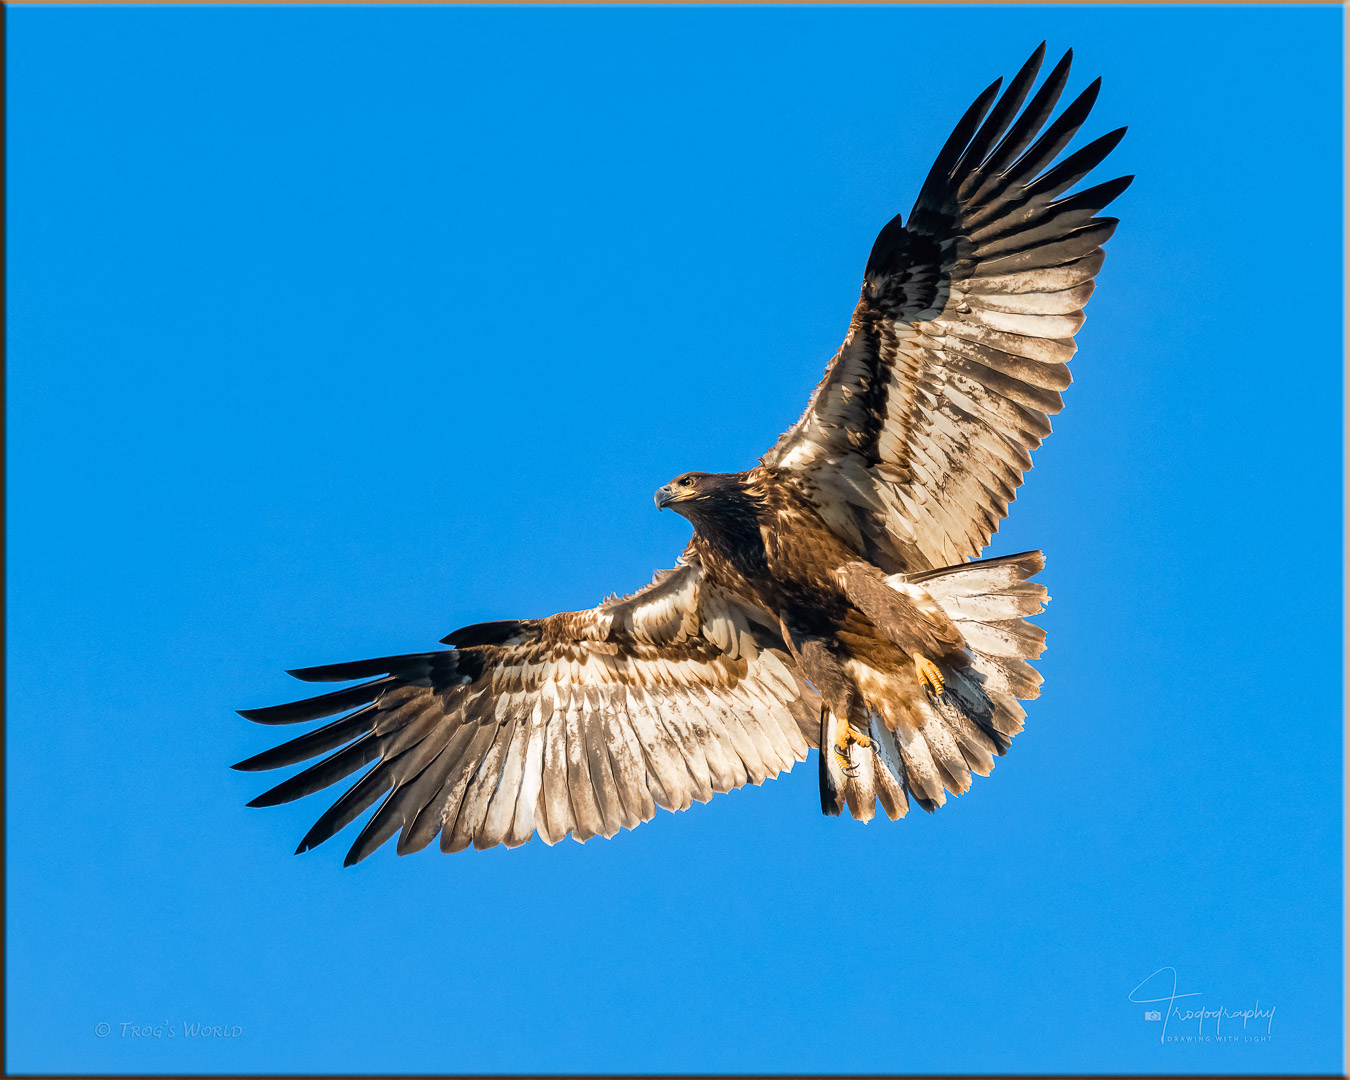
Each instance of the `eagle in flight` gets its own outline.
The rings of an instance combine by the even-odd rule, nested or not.
[[[1098,79],[1052,119],[1070,70],[1068,52],[1032,95],[1045,52],[1042,43],[999,97],[1000,79],[978,96],[943,146],[906,222],[896,215],[874,241],[847,334],[798,422],[747,472],[682,474],[655,492],[656,506],[684,515],[694,533],[678,564],[635,593],[583,611],[470,625],[443,638],[445,649],[290,671],[309,683],[357,682],[303,701],[241,712],[250,721],[280,726],[340,717],[233,767],[250,772],[321,759],[250,802],[263,807],[299,799],[372,766],[323,813],[298,846],[304,852],[326,840],[380,801],[345,858],[355,864],[398,832],[398,854],[421,850],[438,836],[442,851],[615,835],[654,816],[781,773],[818,747],[821,809],[868,821],[878,804],[895,820],[914,803],[930,813],[990,770],[1022,727],[1020,700],[1037,697],[1041,678],[1025,661],[1042,653],[1044,632],[1025,620],[1046,602],[1040,551],[975,561],[1003,518],[1070,381],[1067,363],[1116,218],[1097,216],[1133,179],[1110,180],[1066,196],[1121,141],[1122,127],[1061,158],[1098,96]]]

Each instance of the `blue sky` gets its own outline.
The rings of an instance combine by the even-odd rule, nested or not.
[[[867,9],[816,10],[12,9],[8,12],[7,1068],[71,1072],[564,1070],[1326,1072],[1341,1070],[1341,11],[1334,9]],[[232,712],[296,696],[282,668],[424,649],[464,622],[585,607],[673,562],[688,525],[653,509],[650,492],[679,471],[746,468],[796,416],[843,333],[876,229],[908,206],[950,126],[995,74],[1011,75],[1041,39],[1077,50],[1073,89],[1102,74],[1105,88],[1084,136],[1132,125],[1112,162],[1140,178],[1112,210],[1123,218],[1089,309],[1066,406],[991,552],[1047,551],[1046,690],[996,773],[934,815],[864,825],[819,816],[814,765],[603,842],[396,859],[391,847],[343,871],[344,839],[297,859],[292,848],[326,802],[246,810],[264,779],[226,769],[274,740]],[[1175,968],[1181,1007],[1276,1010],[1230,1042],[1166,1042],[1130,993],[1161,968]]]

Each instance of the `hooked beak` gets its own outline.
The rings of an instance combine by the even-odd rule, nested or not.
[[[658,510],[663,510],[675,500],[669,484],[657,489],[654,496],[655,504]]]

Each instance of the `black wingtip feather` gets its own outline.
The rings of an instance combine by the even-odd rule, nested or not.
[[[1031,148],[1008,169],[1009,174],[1015,172],[1020,182],[1026,182],[1041,172],[1068,143],[1086,120],[1099,95],[1102,80],[1098,76],[1083,92],[1078,95],[1049,126]]]
[[[1099,212],[1121,195],[1135,179],[1133,175],[1116,178],[1099,184],[1052,204],[1052,208],[1058,210],[1085,210],[1095,214]]]
[[[381,755],[381,742],[373,732],[368,732],[354,742],[249,801],[248,806],[273,806],[293,801],[328,787],[361,768]]]
[[[983,164],[981,189],[994,182],[999,175],[1009,168],[1016,158],[1031,142],[1050,117],[1067,83],[1073,56],[1071,48],[1061,58],[1045,79],[1025,109]]]
[[[1053,198],[1074,185],[1105,159],[1124,137],[1125,129],[1119,128],[1094,140],[1050,168],[1041,176],[1028,184],[1023,195],[1027,198]]]
[[[265,771],[294,764],[333,750],[369,730],[373,726],[376,708],[372,705],[231,766],[235,770],[249,772]]]
[[[1004,135],[1030,91],[1044,58],[1046,42],[1042,42],[1018,71],[971,140],[951,172],[955,181],[968,183],[971,176],[976,173],[997,141]]]
[[[522,628],[521,620],[494,620],[469,625],[458,629],[440,639],[440,643],[464,648],[476,646],[500,644],[510,638]]]
[[[373,701],[393,679],[385,677],[327,694],[269,707],[247,710],[238,710],[239,715],[250,721],[267,725],[281,725],[304,722],[332,715]]]
[[[287,670],[287,674],[301,681],[310,682],[331,682],[348,681],[389,674],[409,662],[420,658],[425,654],[403,654],[398,655]]]
[[[975,100],[963,115],[943,146],[921,188],[916,207],[925,203],[928,196],[937,188],[944,185],[990,108],[1002,85],[1002,76],[988,86]]]
[[[394,785],[395,779],[387,762],[381,762],[368,771],[324,812],[301,841],[302,847],[315,847],[329,839],[353,821]]]

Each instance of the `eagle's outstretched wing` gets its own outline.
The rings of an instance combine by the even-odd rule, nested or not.
[[[1071,51],[1057,65],[1018,117],[1045,56],[1043,43],[994,105],[1002,79],[995,82],[971,106],[941,151],[905,225],[898,216],[881,230],[868,260],[862,294],[844,344],[829,365],[803,416],[761,460],[810,495],[834,530],[867,559],[891,571],[910,572],[965,562],[985,547],[1031,463],[1029,453],[1050,430],[1048,415],[1059,411],[1077,330],[1116,219],[1095,216],[1128,186],[1133,177],[1115,179],[1061,198],[1114,148],[1126,129],[1115,130],[1053,164],[1087,117],[1098,93],[1098,79],[1046,127],[1068,77]]]
[[[311,794],[374,762],[374,766],[324,813],[299,845],[302,851],[326,840],[384,797],[348,852],[347,865],[364,858],[401,829],[398,853],[420,850],[439,834],[444,851],[522,844],[536,832],[547,842],[611,835],[653,817],[655,805],[675,811],[747,783],[757,784],[803,760],[818,728],[818,704],[765,614],[707,582],[698,566],[686,564],[664,573],[631,597],[607,601],[594,609],[541,619],[477,624],[447,636],[448,650],[298,670],[290,674],[309,682],[370,680],[327,695],[241,714],[261,724],[285,724],[349,714],[234,767],[246,771],[273,769],[337,751],[253,800],[250,805],[275,805]]]

